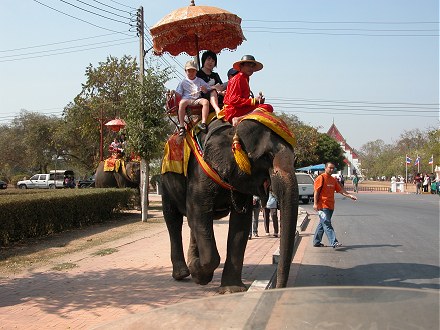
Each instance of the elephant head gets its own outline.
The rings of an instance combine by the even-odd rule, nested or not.
[[[180,279],[191,274],[195,283],[206,284],[211,280],[214,271],[221,261],[216,247],[212,226],[213,221],[230,213],[227,254],[221,282],[220,293],[245,291],[246,288],[241,279],[244,254],[251,225],[252,203],[252,195],[259,195],[264,206],[267,201],[269,185],[278,199],[280,206],[281,229],[280,258],[277,273],[277,287],[286,287],[292,258],[298,207],[298,189],[293,165],[294,153],[291,145],[263,124],[250,120],[243,120],[236,128],[216,120],[210,125],[208,134],[201,137],[204,153],[203,157],[206,162],[232,190],[223,187],[206,175],[206,170],[201,167],[194,156],[190,157],[187,176],[165,173],[162,178],[164,216],[170,233],[171,243],[171,256],[173,264],[173,278]],[[188,268],[185,263],[180,235],[183,215],[186,215],[191,229],[191,241],[188,254]],[[234,136],[239,137],[241,148],[247,162],[247,169],[243,169],[237,162],[231,150]]]

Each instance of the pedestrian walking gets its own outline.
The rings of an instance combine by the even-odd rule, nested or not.
[[[269,226],[270,220],[271,217],[272,219],[274,230],[274,237],[278,237],[279,230],[278,217],[277,210],[278,212],[278,202],[276,198],[272,193],[273,192],[269,191],[269,198],[267,202],[266,206],[264,209],[264,223],[266,235],[267,236],[271,235],[270,234]]]
[[[252,233],[254,237],[258,237],[258,229],[259,215],[261,208],[261,202],[259,197],[254,195],[253,198],[253,214],[252,227],[249,234],[249,239],[252,239]]]
[[[353,185],[354,191],[356,194],[358,191],[359,178],[357,174],[355,174],[352,181],[353,181]]]
[[[342,246],[342,245],[337,239],[331,220],[334,209],[335,202],[334,195],[335,192],[342,194],[343,196],[351,198],[353,200],[357,200],[357,198],[346,191],[338,182],[335,178],[331,175],[335,167],[334,163],[328,162],[325,166],[325,172],[320,175],[315,179],[314,188],[314,203],[313,208],[318,212],[319,222],[314,235],[313,243],[314,247],[323,247],[322,241],[322,237],[325,232],[331,246],[335,248]]]

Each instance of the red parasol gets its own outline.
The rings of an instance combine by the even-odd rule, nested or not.
[[[238,16],[220,8],[207,6],[195,6],[194,0],[191,0],[191,6],[178,9],[172,12],[166,16],[150,29],[153,41],[153,47],[155,55],[160,55],[166,52],[174,56],[184,52],[192,56],[197,56],[200,50],[210,50],[217,53],[224,49],[235,50],[245,39],[241,27],[241,20]]]
[[[106,123],[105,125],[109,127],[112,131],[119,132],[122,127],[123,129],[126,125],[125,121],[123,119],[117,118]]]

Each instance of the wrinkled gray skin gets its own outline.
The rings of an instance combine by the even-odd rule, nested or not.
[[[95,187],[98,188],[139,188],[140,180],[140,162],[126,162],[126,175],[124,175],[121,167],[118,172],[104,172],[104,162],[100,162],[96,171],[95,180]]]
[[[190,157],[187,176],[169,172],[162,175],[163,201],[163,212],[170,236],[173,271],[172,276],[178,281],[190,275],[197,284],[205,285],[212,280],[214,271],[220,265],[220,258],[216,245],[213,228],[213,219],[219,219],[230,213],[227,247],[227,254],[221,280],[220,293],[230,293],[246,291],[246,287],[242,281],[242,270],[245,250],[251,225],[252,211],[252,195],[259,195],[264,206],[268,198],[268,186],[270,185],[280,204],[281,237],[280,252],[280,260],[277,271],[277,289],[286,286],[293,254],[298,208],[298,188],[294,168],[294,153],[292,147],[277,135],[263,125],[251,120],[242,121],[235,129],[230,125],[219,128],[222,122],[218,120],[209,125],[208,139],[204,148],[204,159],[223,179],[234,187],[235,191],[222,188],[203,172],[193,155]],[[231,152],[232,138],[236,129],[240,138],[242,147],[246,151],[251,163],[251,175],[247,175],[239,169]],[[182,242],[182,232],[183,216],[187,217],[191,232],[191,236],[187,264],[185,261]],[[202,134],[202,142],[207,136]]]

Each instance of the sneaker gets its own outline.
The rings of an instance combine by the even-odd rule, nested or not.
[[[276,239],[278,236],[278,234],[276,233],[273,235]]]
[[[266,236],[270,236],[270,233],[266,232]]]
[[[202,132],[206,133],[208,128],[206,124],[207,123],[200,123],[199,122],[198,127]]]
[[[259,237],[258,233],[256,233],[255,232],[254,237]]]
[[[324,244],[320,243],[316,243],[318,244],[315,244],[312,246],[317,247],[324,247]]]
[[[252,238],[252,236],[250,234],[248,237],[248,240],[251,240]]]
[[[336,242],[333,246],[333,248],[337,248],[342,246],[342,243],[338,242]]]

